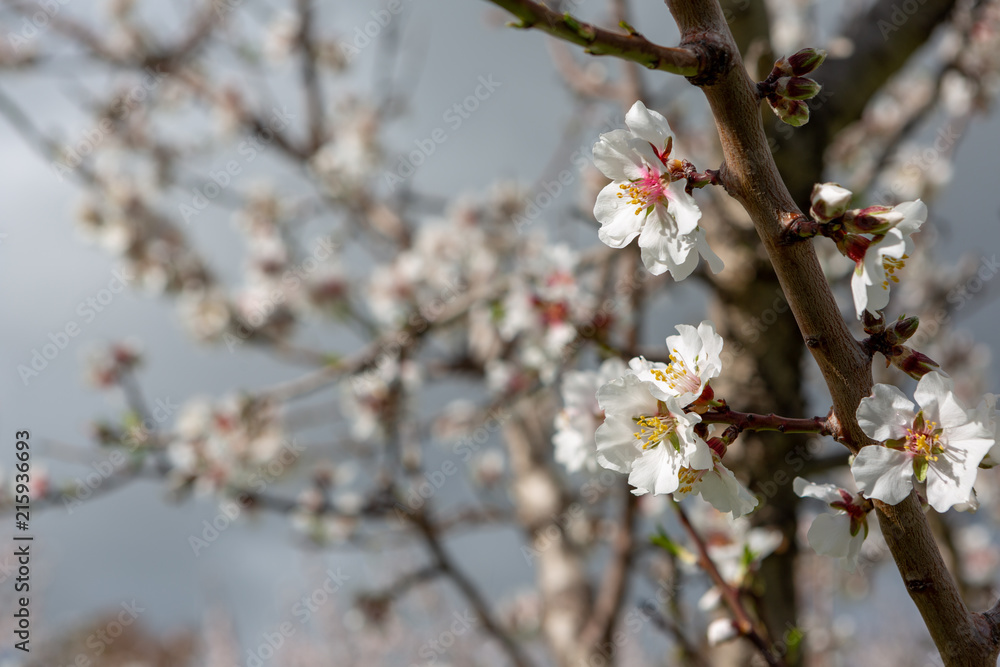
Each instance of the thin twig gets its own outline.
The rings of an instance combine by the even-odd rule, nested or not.
[[[738,590],[725,581],[709,555],[704,541],[690,522],[680,503],[671,500],[682,526],[694,543],[698,553],[700,566],[704,569],[720,592],[727,605],[734,616],[735,623],[740,634],[748,638],[760,652],[769,665],[778,666],[785,664],[780,658],[774,655],[763,635],[749,615],[743,603]]]
[[[616,33],[578,20],[567,13],[559,13],[531,0],[488,0],[518,17],[521,22],[514,27],[537,29],[559,38],[584,47],[587,52],[593,55],[611,55],[641,64],[650,69],[660,70],[686,76],[696,76],[701,70],[700,58],[693,50],[677,47],[665,47],[652,43],[635,31]]]

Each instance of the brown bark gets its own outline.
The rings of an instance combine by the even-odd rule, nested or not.
[[[870,361],[845,325],[810,243],[782,244],[782,230],[801,215],[779,174],[760,122],[760,105],[753,82],[749,79],[718,2],[701,2],[693,0],[667,0],[682,33],[682,46],[719,55],[717,61],[731,63],[726,71],[714,71],[711,85],[701,85],[715,118],[725,158],[719,175],[726,189],[750,214],[806,345],[819,366],[831,394],[840,441],[854,451],[870,443],[853,417],[861,398],[870,394],[872,385]],[[996,628],[985,614],[969,614],[931,536],[929,527],[917,500],[913,497],[893,507],[879,506],[879,516],[890,549],[909,592],[922,615],[947,666],[995,665],[1000,646],[994,636]]]

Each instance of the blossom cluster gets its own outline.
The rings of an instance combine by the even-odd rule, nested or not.
[[[598,371],[578,372],[564,380],[563,388],[566,407],[557,418],[557,455],[571,470],[598,465],[627,475],[634,494],[671,494],[676,500],[697,493],[720,511],[739,517],[752,511],[758,502],[721,461],[726,448],[719,439],[705,440],[706,431],[699,414],[713,405],[713,393],[708,383],[722,371],[721,354],[723,342],[711,323],[706,321],[697,326],[677,325],[679,334],[666,339],[670,363],[653,362],[641,357],[631,359],[626,370],[620,362],[609,360]],[[601,383],[596,393],[597,406],[583,394]],[[603,412],[603,422],[595,430],[594,426]]]
[[[921,201],[904,202],[893,207],[883,206],[871,206],[861,209],[848,209],[854,194],[835,183],[824,183],[815,185],[811,198],[810,215],[821,225],[822,233],[834,239],[840,252],[856,263],[851,283],[855,308],[859,319],[867,312],[874,315],[888,305],[891,284],[900,281],[896,273],[902,269],[914,250],[912,236],[927,219],[927,206]]]

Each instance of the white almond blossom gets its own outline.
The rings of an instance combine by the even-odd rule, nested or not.
[[[674,499],[679,500],[693,493],[699,494],[718,511],[732,514],[735,519],[752,512],[758,504],[758,499],[742,484],[738,481],[733,473],[723,465],[720,457],[713,452],[713,467],[707,470],[682,468],[679,474],[680,485],[673,495]]]
[[[594,163],[612,182],[603,188],[596,201],[593,213],[600,223],[599,238],[610,247],[623,248],[637,237],[644,265],[655,276],[669,271],[675,280],[682,280],[692,273],[698,262],[699,255],[704,256],[713,272],[720,272],[724,264],[708,246],[704,231],[698,224],[702,214],[693,197],[685,191],[686,181],[683,177],[675,179],[671,172],[671,164],[679,169],[680,161],[669,159],[674,137],[666,120],[661,114],[646,108],[642,101],[637,101],[626,115],[627,130],[618,129],[602,135],[594,148]]]
[[[857,411],[858,424],[870,438],[886,444],[862,447],[852,466],[852,472],[860,490],[867,496],[896,505],[909,495],[915,481],[926,482],[926,499],[935,510],[942,513],[953,506],[973,502],[973,488],[978,466],[995,442],[995,435],[978,417],[977,412],[965,409],[954,394],[954,381],[940,373],[930,372],[921,378],[913,394],[919,409],[895,386],[878,384],[873,388],[873,395],[862,400]]]
[[[603,418],[603,411],[598,403],[597,392],[601,386],[626,374],[626,364],[620,358],[610,358],[603,362],[597,371],[570,371],[563,376],[561,391],[565,407],[558,414],[555,421],[556,432],[553,438],[555,449],[554,459],[572,473],[584,469],[590,471],[597,471],[595,433]]]
[[[653,395],[661,399],[677,397],[682,405],[687,405],[700,397],[711,379],[718,377],[722,370],[721,353],[724,339],[716,333],[713,323],[705,320],[696,327],[683,324],[676,326],[679,334],[666,338],[666,344],[670,352],[670,364],[654,363],[641,359],[633,360],[632,367],[640,379],[651,383]]]
[[[652,385],[631,374],[627,375],[606,384],[598,392],[598,401],[606,416],[605,421],[596,431],[597,459],[601,466],[619,472],[628,474],[635,496],[647,493],[668,494],[677,491],[680,486],[681,469],[707,470],[713,467],[712,451],[701,437],[694,433],[694,426],[702,420],[697,414],[685,413],[677,398],[658,399],[651,393]]]
[[[896,271],[902,268],[914,249],[914,244],[911,237],[927,219],[927,207],[923,202],[917,200],[912,202],[904,202],[894,207],[887,215],[900,219],[886,234],[875,236],[865,251],[863,259],[858,260],[852,278],[852,292],[858,318],[860,319],[866,310],[874,315],[889,304],[890,282],[898,282],[898,277],[894,275]]]
[[[798,496],[804,498],[809,497],[823,501],[836,511],[832,514],[821,514],[816,517],[808,531],[807,538],[811,547],[818,553],[840,559],[841,566],[848,572],[854,572],[863,543],[868,534],[867,514],[871,509],[871,503],[859,494],[853,494],[832,484],[816,484],[797,476],[793,482],[793,489]]]

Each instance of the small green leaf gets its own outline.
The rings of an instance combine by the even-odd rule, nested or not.
[[[926,458],[922,457],[918,457],[913,459],[913,465],[916,478],[919,482],[924,482],[926,479],[929,464]]]
[[[661,525],[657,528],[657,533],[651,536],[650,540],[652,544],[661,548],[675,556],[680,556],[681,552],[683,548],[669,537]]]

